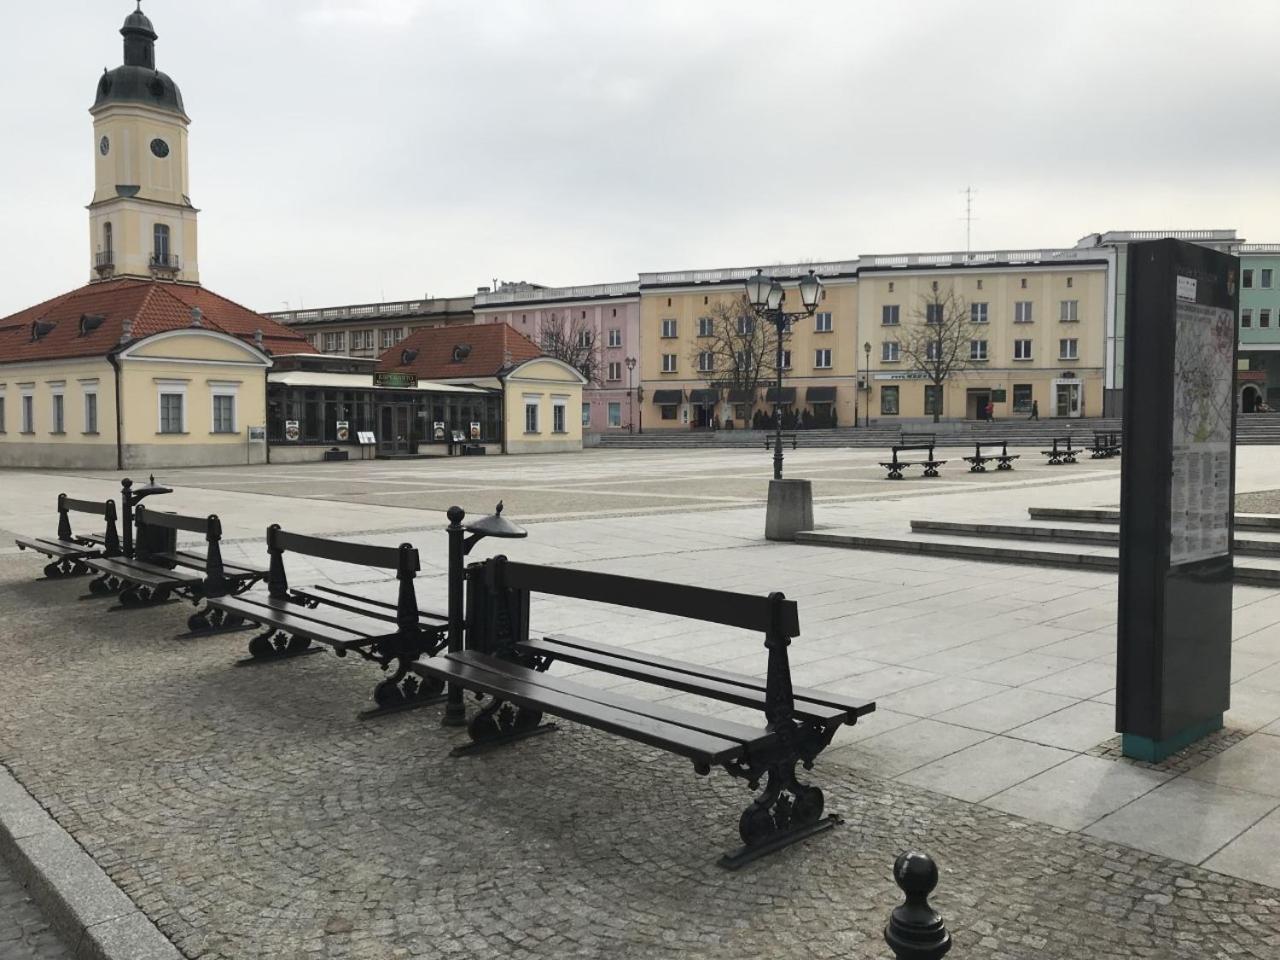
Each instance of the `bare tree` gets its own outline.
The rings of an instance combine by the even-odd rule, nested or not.
[[[750,396],[753,404],[759,388],[772,382],[775,377],[777,333],[773,325],[759,318],[742,295],[732,301],[716,303],[699,322],[698,336],[693,341],[690,357],[691,366],[710,387],[727,392],[728,396]]]
[[[971,343],[980,337],[971,317],[969,305],[951,287],[921,295],[918,305],[903,328],[899,340],[902,359],[910,368],[921,373],[934,389],[933,419],[936,424],[940,420],[942,388],[947,379],[970,366],[973,360]]]
[[[583,320],[552,313],[542,323],[539,335],[540,347],[549,356],[569,364],[583,374],[589,385],[599,386],[602,382],[601,371],[602,363],[598,332],[593,325]]]

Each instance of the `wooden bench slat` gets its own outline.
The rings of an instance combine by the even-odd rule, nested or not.
[[[14,542],[48,556],[63,559],[84,559],[96,557],[100,554],[100,548],[95,545],[87,545],[71,541],[62,541],[55,539],[16,537]]]
[[[86,560],[87,565],[101,573],[118,577],[126,581],[151,588],[170,588],[181,585],[201,582],[202,577],[133,560],[121,558],[91,558]]]
[[[689,712],[658,702],[653,702],[604,689],[599,689],[545,673],[536,672],[538,685],[602,704],[637,713],[690,729],[707,733],[726,739],[758,746],[777,738],[763,727],[757,728],[708,715]],[[528,679],[529,668],[471,651],[465,651],[459,654],[451,654],[449,658],[461,662],[475,662],[477,658],[481,661],[477,666],[520,679]]]
[[[539,640],[532,640],[516,645],[522,651],[552,656],[556,659],[601,671],[762,711],[766,705],[762,681],[759,687],[738,682],[707,677],[690,672],[686,664],[662,666],[640,660]],[[846,709],[817,704],[797,698],[794,707],[797,714],[827,721],[842,721],[851,712]]]
[[[278,546],[285,550],[332,561],[394,570],[398,570],[400,554],[398,548],[339,541],[276,530],[275,537]],[[420,567],[415,563],[415,570]]]
[[[632,649],[621,648],[564,634],[545,635],[543,640],[551,644],[562,645],[647,664],[752,688],[763,692],[766,688],[766,680],[752,675],[674,660]],[[874,712],[875,702],[810,688],[795,687],[792,695],[796,699],[860,715]]]
[[[739,757],[745,752],[741,744],[550,689],[538,684],[536,671],[528,670],[529,678],[517,679],[482,667],[477,664],[445,656],[418,660],[412,666],[416,672],[448,681],[455,680],[464,687],[494,696],[523,708],[542,711],[680,755],[699,763],[714,765]]]
[[[397,623],[396,604],[363,596],[323,585],[312,585],[307,587],[291,588],[292,592],[300,595],[314,597],[322,602],[325,606],[351,610],[373,618]],[[420,619],[447,623],[447,614],[419,608],[418,612]],[[335,602],[334,597],[342,598]]]
[[[343,650],[368,645],[373,638],[341,627],[306,617],[307,609],[300,607],[295,610],[285,610],[262,603],[262,597],[245,596],[212,598],[207,601],[209,608],[222,610],[263,626],[274,626],[291,634],[304,637]]]
[[[161,559],[170,560],[182,566],[202,572],[207,572],[207,555],[194,551],[178,551],[171,553],[154,554],[154,556]],[[223,561],[223,575],[234,578],[250,576],[263,577],[267,576],[267,571],[262,568],[249,567],[239,564]]]

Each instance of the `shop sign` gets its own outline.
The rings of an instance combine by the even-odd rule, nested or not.
[[[418,377],[414,374],[399,372],[374,372],[373,377],[373,386],[377,387],[411,389],[418,388]]]
[[[433,439],[436,441],[444,441],[446,438],[445,428],[446,429],[445,423],[440,421],[433,422]]]
[[[480,422],[473,422],[470,423],[470,437],[472,441],[479,441],[481,438],[481,426]]]
[[[347,442],[349,439],[349,421],[336,421],[335,427],[336,429],[336,438],[338,442]]]
[[[300,439],[300,422],[296,420],[287,420],[285,423],[285,429],[284,434],[286,441],[295,442]]]

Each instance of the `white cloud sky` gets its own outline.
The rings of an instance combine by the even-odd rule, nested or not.
[[[860,253],[963,248],[964,186],[976,188],[975,248],[1069,245],[1091,230],[1231,226],[1251,240],[1280,240],[1280,194],[1272,174],[1280,147],[1275,70],[1280,4],[1267,0],[1206,4],[1189,0],[1033,0],[763,3],[752,0],[486,0],[143,0],[159,34],[157,65],[179,82],[191,117],[192,199],[202,211],[200,263],[204,283],[257,309],[467,293],[497,277],[560,284],[627,280],[640,271],[851,257]],[[100,70],[122,62],[118,27],[133,5],[125,0],[51,0],[6,9],[7,54],[0,61],[6,227],[0,234],[0,316],[85,282],[93,155],[89,107]]]

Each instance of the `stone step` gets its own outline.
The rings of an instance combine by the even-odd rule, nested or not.
[[[910,524],[913,533],[936,533],[952,535],[1027,540],[1044,542],[1119,545],[1119,530],[1113,525],[1045,526],[954,521],[912,520]],[[1280,558],[1280,539],[1252,538],[1235,537],[1234,544],[1236,554],[1248,556],[1264,556]]]
[[[1028,514],[1031,520],[1059,520],[1118,524],[1120,519],[1119,510],[1111,508],[1074,508],[1028,507]],[[1237,513],[1235,517],[1235,526],[1237,530],[1265,531],[1280,531],[1280,515]]]

